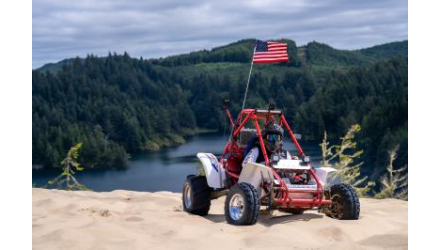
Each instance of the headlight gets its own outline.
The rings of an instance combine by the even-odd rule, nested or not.
[[[310,156],[304,156],[302,159],[303,163],[310,163]]]

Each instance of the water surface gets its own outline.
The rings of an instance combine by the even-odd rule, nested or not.
[[[156,152],[147,152],[140,154],[134,155],[130,158],[128,169],[124,170],[85,170],[75,175],[79,182],[84,184],[95,191],[109,191],[120,189],[139,191],[166,191],[181,192],[182,185],[187,175],[198,173],[196,153],[201,152],[210,152],[216,155],[221,155],[223,149],[226,144],[228,137],[221,134],[203,134],[188,138],[187,143],[176,147],[162,149]],[[33,170],[33,183],[38,186],[43,185],[58,175],[60,170]],[[311,156],[311,161],[314,166],[319,166],[320,156],[320,151],[319,142],[300,142],[300,143],[307,155]],[[293,143],[285,142],[285,148],[296,154]]]

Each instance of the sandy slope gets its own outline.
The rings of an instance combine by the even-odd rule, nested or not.
[[[309,211],[302,215],[290,215],[276,211],[273,216],[261,216],[257,225],[241,227],[228,225],[225,221],[223,213],[224,197],[213,201],[210,214],[205,217],[190,215],[182,211],[180,194],[167,192],[150,193],[144,192],[116,191],[104,193],[90,192],[73,192],[38,189],[33,188],[33,218],[33,249],[55,249],[207,249],[356,249],[406,249],[408,244],[408,202],[391,199],[383,200],[361,199],[361,218],[357,221],[340,221],[331,219],[314,211]]]

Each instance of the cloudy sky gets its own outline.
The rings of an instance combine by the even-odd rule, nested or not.
[[[255,0],[251,1],[173,0],[33,0],[33,68],[37,68],[47,63],[77,56],[83,57],[88,54],[105,55],[110,51],[120,53],[126,52],[135,57],[154,58],[212,48],[246,38],[257,38],[263,40],[285,38],[295,40],[299,46],[314,40],[325,43],[340,49],[358,49],[384,43],[408,39],[408,4],[406,0]]]

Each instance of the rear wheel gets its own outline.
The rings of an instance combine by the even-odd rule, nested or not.
[[[260,206],[259,198],[258,193],[254,186],[248,183],[239,183],[230,190],[226,198],[225,205],[225,213],[226,219],[229,224],[238,225],[251,225],[256,223],[258,219]]]
[[[360,202],[355,190],[350,186],[346,184],[341,183],[335,185],[331,187],[331,204],[326,211],[326,215],[332,218],[343,220],[356,220],[359,218],[360,210]]]
[[[198,215],[204,215],[208,214],[210,208],[211,202],[210,196],[211,190],[207,184],[206,176],[197,176],[189,175],[187,179],[183,186],[182,197],[183,209],[187,212]]]

